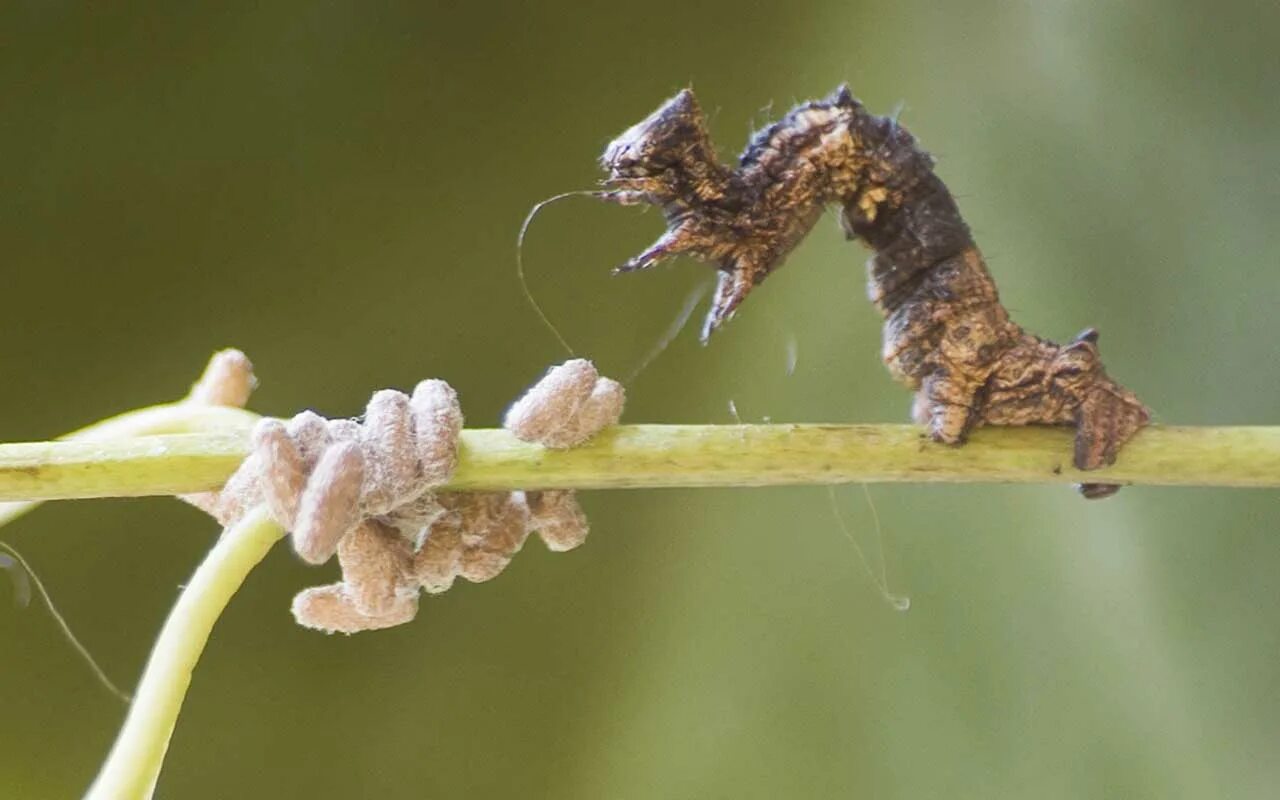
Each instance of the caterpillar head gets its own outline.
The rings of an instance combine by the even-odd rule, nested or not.
[[[715,160],[700,108],[692,91],[684,89],[665,102],[645,119],[629,128],[608,145],[601,159],[601,165],[606,172],[604,199],[626,205],[645,203],[667,203],[685,198]]]

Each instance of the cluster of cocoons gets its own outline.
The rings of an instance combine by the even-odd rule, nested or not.
[[[263,418],[253,430],[251,453],[219,492],[186,497],[225,525],[233,524],[251,508],[264,503],[274,520],[289,531],[295,552],[306,562],[320,565],[336,554],[342,570],[342,581],[301,591],[291,609],[300,625],[324,631],[350,633],[400,625],[415,618],[420,590],[432,594],[448,590],[458,577],[477,583],[500,574],[535,530],[551,551],[568,551],[585,542],[588,523],[571,490],[476,492],[439,491],[454,472],[463,417],[455,391],[440,379],[420,382],[411,395],[390,389],[374,393],[361,420],[327,419],[307,410],[286,421]],[[521,440],[559,449],[580,445],[620,418],[625,398],[621,384],[599,376],[591,362],[576,358],[552,369],[510,409],[504,425]],[[238,350],[218,353],[187,399],[193,402],[243,406],[254,383],[250,362]]]

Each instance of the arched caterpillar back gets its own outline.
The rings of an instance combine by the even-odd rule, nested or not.
[[[1118,448],[1150,419],[1135,395],[1107,377],[1099,357],[1096,331],[1087,330],[1063,346],[1029,334],[1009,319],[981,255],[948,189],[933,171],[933,160],[895,120],[870,114],[844,85],[826,99],[802,104],[752,138],[735,169],[718,163],[694,93],[685,89],[609,144],[601,160],[608,173],[602,198],[621,204],[654,204],[662,207],[669,228],[653,245],[618,269],[622,272],[644,269],[681,253],[712,264],[720,271],[717,290],[703,330],[704,340],[729,319],[754,287],[763,281],[810,230],[828,204],[840,204],[842,224],[850,238],[860,238],[875,252],[868,264],[870,297],[885,316],[883,359],[893,375],[916,392],[913,416],[939,441],[959,444],[976,425],[1066,424],[1076,426],[1075,466],[1089,470],[1113,463]],[[1088,497],[1108,496],[1118,487],[1088,483],[1081,488]]]

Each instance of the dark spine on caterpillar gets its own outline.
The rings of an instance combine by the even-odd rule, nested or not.
[[[1069,424],[1076,428],[1075,466],[1087,470],[1113,463],[1118,448],[1150,420],[1148,411],[1133,394],[1106,376],[1099,355],[1096,331],[1087,330],[1063,346],[1031,335],[1010,320],[982,257],[949,191],[933,170],[933,160],[894,119],[871,115],[844,85],[823,100],[802,104],[754,136],[732,170],[718,162],[694,94],[685,89],[612,142],[601,159],[607,174],[600,197],[621,204],[655,204],[663,209],[668,229],[652,246],[617,269],[622,272],[644,269],[681,253],[714,265],[719,271],[718,287],[703,330],[704,340],[733,315],[750,291],[775,269],[813,226],[827,204],[839,204],[843,229],[875,251],[868,264],[870,297],[885,316],[883,358],[892,375],[916,392],[913,415],[938,441],[957,444],[977,425]],[[1089,498],[1110,495],[1116,486],[1086,483],[1081,489]]]

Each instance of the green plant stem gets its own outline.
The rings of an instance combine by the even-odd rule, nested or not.
[[[226,530],[193,575],[171,611],[154,646],[124,723],[111,752],[86,796],[90,800],[129,800],[151,797],[193,671],[217,619],[254,566],[259,563],[285,532],[272,521],[263,508],[255,508],[236,524]]]
[[[154,435],[174,434],[198,431],[220,431],[227,435],[240,434],[240,441],[259,417],[251,412],[235,408],[202,405],[186,402],[178,402],[135,410],[96,423],[61,437],[62,442],[79,444],[101,442]],[[48,498],[41,494],[17,495],[0,492],[0,500],[15,497],[24,498],[13,502],[0,502],[0,526],[19,518],[39,505],[39,501]]]
[[[893,481],[922,482],[1105,482],[1165,485],[1280,487],[1280,427],[1152,427],[1125,447],[1116,466],[1082,474],[1071,467],[1071,431],[1041,428],[979,430],[965,447],[947,447],[928,442],[917,427],[900,425],[641,425],[614,427],[581,448],[557,452],[521,442],[503,430],[466,430],[462,435],[459,465],[447,489],[629,488],[692,486],[732,486]],[[22,499],[22,503],[0,504],[0,526],[45,499],[187,493],[217,488],[246,455],[253,414],[178,403],[132,413],[87,429],[62,442],[0,445],[0,499]],[[246,576],[284,533],[259,507],[224,533],[184,590],[160,634],[119,737],[87,798],[150,798],[196,663],[217,619]],[[205,433],[161,433],[209,428]]]
[[[772,425],[721,426],[663,425],[617,426],[580,448],[556,451],[521,442],[504,430],[474,429],[462,433],[459,466],[447,488],[461,490],[572,488],[578,489],[829,484],[856,482],[993,482],[1048,483],[1109,482],[1121,484],[1280,487],[1280,427],[1151,427],[1127,444],[1115,466],[1085,473],[1071,467],[1071,431],[1051,428],[982,429],[962,448],[929,443],[917,427],[905,425]],[[171,494],[209,490],[221,484],[247,452],[248,440],[243,428],[238,432],[153,436],[123,440],[0,445],[0,499],[35,500]]]

